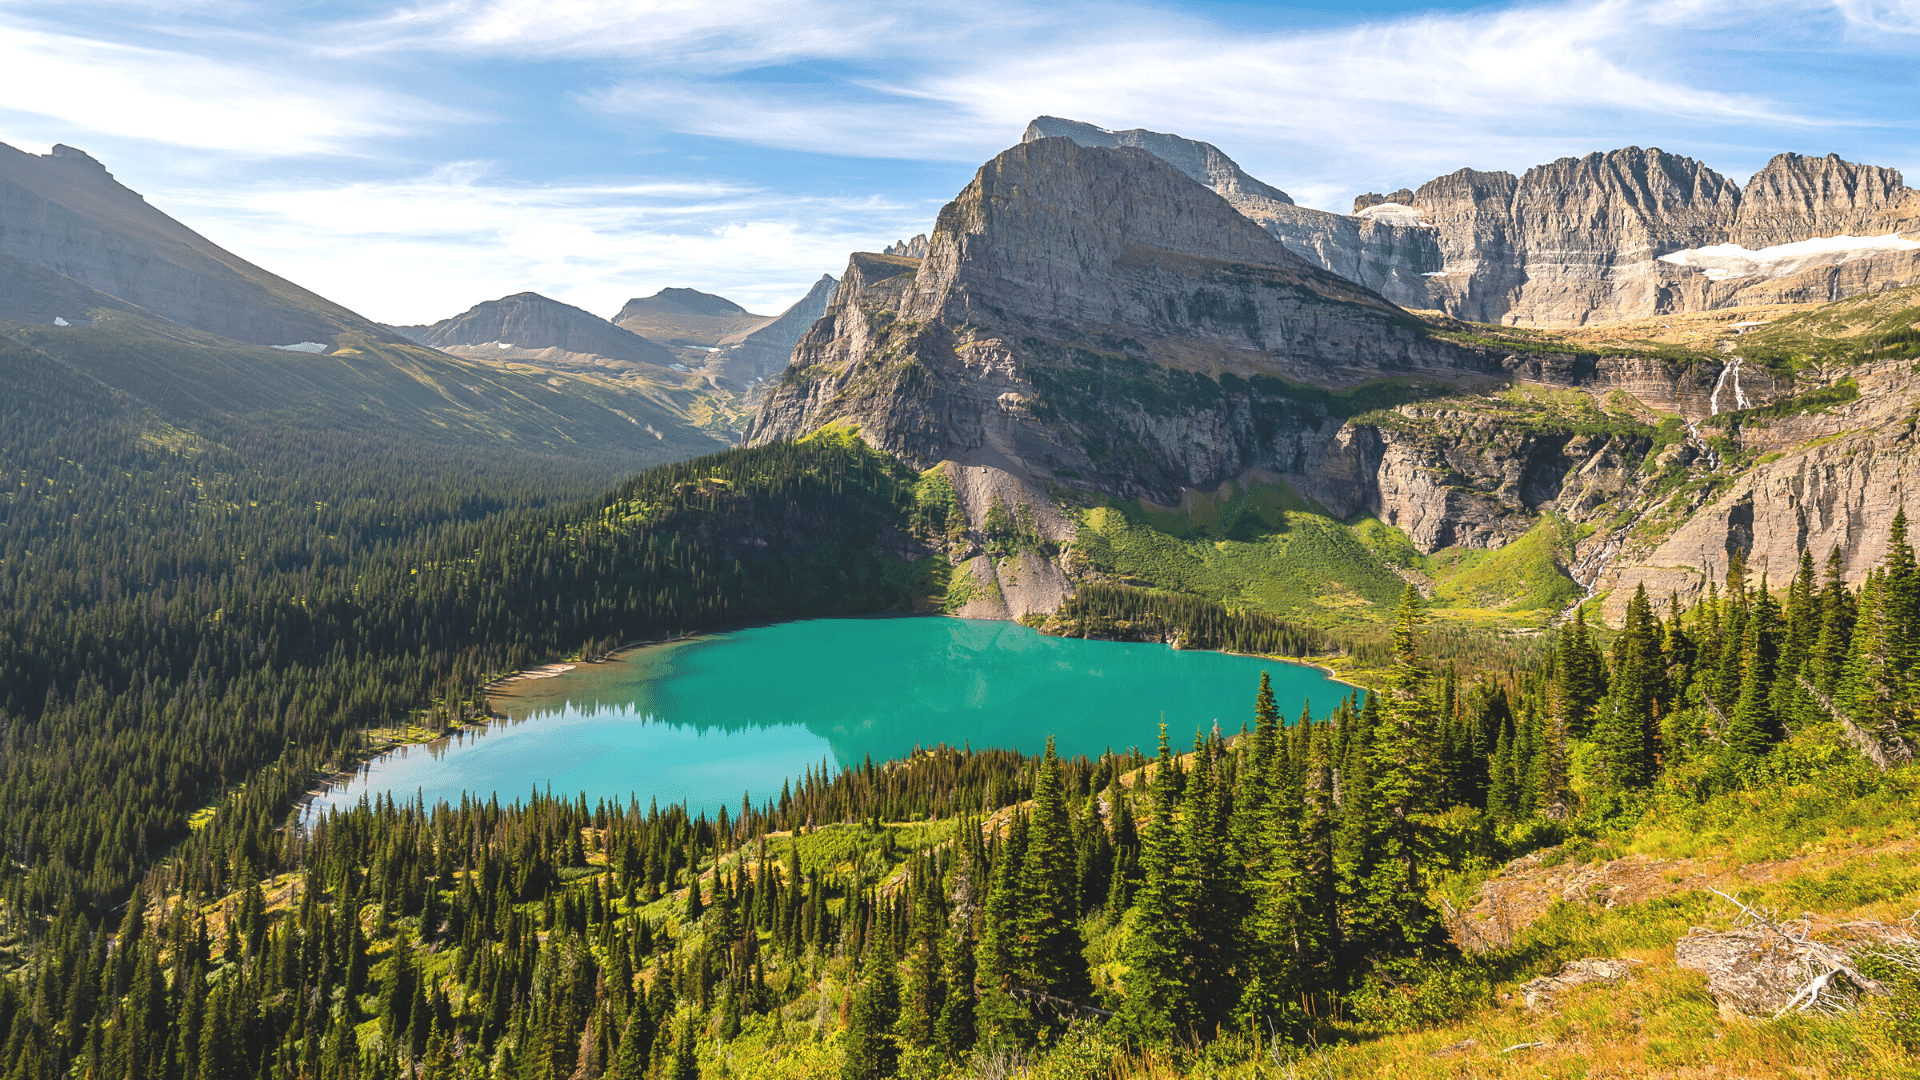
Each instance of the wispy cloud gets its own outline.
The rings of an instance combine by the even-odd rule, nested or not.
[[[1877,33],[1920,34],[1920,0],[1836,0],[1836,7],[1851,23],[1863,29]]]
[[[378,320],[399,323],[434,321],[500,295],[529,289],[608,316],[628,298],[669,286],[690,286],[722,293],[754,310],[776,312],[800,297],[822,272],[838,273],[852,247],[871,248],[924,225],[933,208],[880,199],[799,198],[728,181],[517,183],[502,181],[486,163],[465,162],[395,181],[168,192],[167,201],[216,242]]]
[[[364,139],[408,133],[425,124],[470,118],[464,109],[365,86],[327,85],[289,70],[285,64],[270,66],[59,32],[0,14],[0,110],[49,118],[77,132],[91,132],[249,156],[268,157],[356,152]]]
[[[909,69],[829,86],[794,87],[730,81],[635,79],[590,96],[596,108],[656,117],[685,131],[789,148],[889,157],[947,156],[971,160],[1004,144],[1031,117],[1043,111],[1118,127],[1147,126],[1255,149],[1252,157],[1366,160],[1418,168],[1503,144],[1537,153],[1604,118],[1643,117],[1670,129],[1678,122],[1813,127],[1821,122],[1761,93],[1723,88],[1689,77],[1673,43],[1690,33],[1722,32],[1733,7],[1708,0],[1677,4],[1638,0],[1583,1],[1467,14],[1422,14],[1335,30],[1234,32],[1189,18],[1119,20],[1047,48],[952,49],[936,52]]]

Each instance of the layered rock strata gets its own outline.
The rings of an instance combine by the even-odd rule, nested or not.
[[[1358,196],[1351,216],[1298,207],[1280,191],[1253,178],[1211,144],[1140,130],[1114,131],[1044,116],[1030,124],[1025,138],[1066,137],[1089,146],[1136,146],[1160,156],[1216,191],[1296,253],[1407,308],[1433,308],[1466,320],[1549,327],[1757,304],[1837,299],[1920,280],[1920,257],[1909,252],[1856,258],[1837,253],[1817,267],[1714,281],[1697,269],[1663,263],[1660,256],[1726,243],[1757,250],[1816,238],[1886,236],[1920,230],[1920,194],[1906,187],[1898,170],[1793,154],[1777,155],[1742,188],[1694,159],[1638,147],[1563,159],[1515,174],[1464,169],[1410,190]]]

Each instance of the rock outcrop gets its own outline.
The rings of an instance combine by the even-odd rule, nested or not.
[[[927,254],[928,246],[928,237],[924,234],[918,234],[910,239],[901,240],[884,248],[882,253],[891,256],[901,256],[913,258],[922,258]]]
[[[411,339],[434,348],[477,355],[492,359],[511,359],[538,356],[553,349],[569,355],[603,360],[611,367],[644,365],[659,368],[675,363],[674,355],[665,347],[577,307],[556,301],[534,292],[523,292],[476,305],[465,312],[431,325],[395,328]]]
[[[729,376],[743,383],[753,383],[776,374],[786,366],[802,336],[823,315],[838,286],[838,281],[830,274],[824,274],[802,299],[790,306],[771,322],[742,334],[720,340],[722,362]]]

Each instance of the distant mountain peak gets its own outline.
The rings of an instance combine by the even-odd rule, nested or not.
[[[640,311],[646,310],[657,311],[670,308],[680,313],[713,317],[748,316],[752,314],[735,302],[724,297],[690,288],[669,287],[661,289],[650,297],[632,299],[612,321],[618,322]]]
[[[676,357],[664,346],[574,306],[529,290],[477,304],[465,312],[430,326],[398,328],[412,339],[435,348],[448,349],[491,345],[531,352],[552,348],[575,354],[597,356],[612,360],[669,367]]]

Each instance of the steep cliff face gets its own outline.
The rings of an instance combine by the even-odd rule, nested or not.
[[[1674,308],[1673,282],[1692,273],[1657,261],[1663,253],[1723,242],[1740,203],[1738,187],[1698,162],[1654,149],[1628,148],[1535,167],[1521,177],[1463,170],[1421,186],[1412,203],[1436,226],[1446,273],[1432,283],[1443,310],[1466,320],[1524,325],[1565,326],[1643,315]]]
[[[1870,236],[1913,231],[1920,227],[1920,193],[1905,187],[1899,170],[1846,162],[1833,153],[1821,158],[1789,153],[1778,155],[1751,177],[1741,193],[1739,212],[1728,240],[1752,250],[1819,237]]]
[[[479,355],[497,359],[555,350],[574,355],[602,358],[617,365],[646,365],[663,368],[675,362],[673,354],[664,347],[579,308],[530,292],[523,292],[477,305],[465,312],[429,326],[397,328],[414,340],[444,350],[479,349]]]
[[[720,340],[724,367],[729,377],[744,383],[756,382],[778,373],[786,366],[796,345],[811,325],[823,315],[838,286],[838,280],[825,273],[810,289],[806,295],[764,326]]]
[[[1086,148],[1066,139],[1042,139],[1009,150],[984,166],[968,189],[941,212],[925,258],[855,255],[826,314],[808,333],[748,434],[750,443],[791,437],[833,422],[857,423],[866,439],[924,468],[942,460],[994,466],[1042,480],[1060,479],[1125,496],[1145,495],[1177,500],[1181,487],[1212,484],[1290,451],[1289,425],[1325,425],[1306,384],[1350,383],[1386,373],[1458,372],[1484,360],[1439,340],[1380,297],[1300,259],[1215,194],[1156,157],[1135,148]]]

